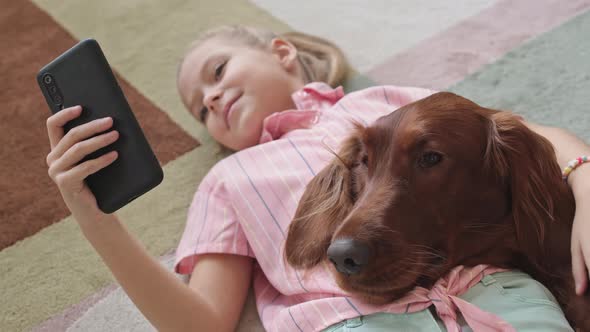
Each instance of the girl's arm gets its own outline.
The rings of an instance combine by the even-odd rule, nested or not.
[[[576,284],[576,292],[580,294],[584,293],[587,287],[588,281],[588,267],[590,267],[590,163],[579,167],[568,176],[568,183],[572,189],[576,202],[576,209],[572,233],[571,249],[572,255],[572,263],[573,273]],[[565,167],[569,161],[583,155],[590,156],[590,146],[580,139],[567,131],[560,128],[548,127],[535,124],[527,123],[528,127],[537,133],[547,138],[553,145],[555,149],[557,160],[561,167]]]
[[[590,156],[590,146],[582,140],[566,130],[561,128],[551,127],[530,123],[526,123],[528,127],[532,130],[548,139],[554,146],[558,163],[562,168],[566,166],[568,162],[582,155]],[[590,188],[590,180],[589,176],[590,170],[586,170],[590,165],[585,165],[580,167],[570,174],[568,178],[568,183],[574,192],[587,192]]]
[[[148,254],[141,244],[130,234],[114,215],[104,215],[97,217],[74,215],[84,234],[103,260],[132,301],[158,331],[233,331],[238,323],[251,281],[252,258],[243,256],[224,254],[208,254],[200,258],[194,269],[188,286]]]
[[[116,131],[101,133],[112,127],[112,119],[97,120],[75,127],[64,135],[63,125],[80,115],[82,107],[71,107],[53,115],[46,121],[51,150],[46,159],[49,168],[48,173],[52,180],[56,183],[65,202],[86,237],[96,250],[133,302],[146,317],[160,331],[230,331],[235,328],[250,285],[252,262],[251,258],[228,255],[209,255],[202,258],[196,266],[189,287],[147,253],[138,241],[128,232],[115,215],[104,214],[98,207],[94,196],[83,180],[88,176],[111,164],[117,157],[117,152],[111,152],[95,159],[77,164],[87,155],[116,141],[119,137]]]

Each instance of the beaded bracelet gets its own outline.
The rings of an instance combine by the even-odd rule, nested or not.
[[[590,161],[590,157],[586,156],[581,156],[577,158],[570,161],[567,166],[563,169],[562,177],[564,181],[567,181],[569,174],[582,164]]]

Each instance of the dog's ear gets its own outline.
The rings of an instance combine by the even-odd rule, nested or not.
[[[557,162],[553,146],[548,140],[534,132],[525,125],[520,117],[508,112],[494,111],[489,114],[489,122],[488,143],[485,159],[486,167],[489,171],[494,173],[510,187],[512,210],[512,216],[515,226],[517,244],[527,257],[542,257],[543,251],[543,245],[547,223],[553,222],[555,218],[556,194],[563,186],[560,169]]]
[[[300,201],[293,220],[289,227],[285,248],[286,261],[294,267],[299,268],[310,268],[321,262],[326,256],[326,252],[334,232],[350,211],[354,203],[351,194],[350,167],[358,157],[361,147],[361,142],[358,135],[358,130],[344,142],[337,156],[309,182]]]

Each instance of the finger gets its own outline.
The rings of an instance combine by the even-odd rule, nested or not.
[[[64,155],[52,164],[50,174],[58,174],[68,170],[75,166],[75,165],[87,155],[113,143],[119,138],[119,133],[115,130],[102,134],[80,142],[75,144],[63,154]]]
[[[48,118],[46,122],[47,128],[51,149],[53,149],[62,138],[64,134],[63,126],[68,122],[76,118],[81,114],[82,108],[81,106],[74,106],[62,110],[54,114]]]
[[[580,295],[583,294],[587,286],[588,278],[586,271],[586,267],[583,254],[582,249],[578,241],[572,241],[572,246],[571,250],[572,258],[572,270],[575,283],[575,288],[576,294]]]
[[[585,273],[582,284],[581,283],[579,295],[583,294],[587,291],[589,283],[590,277],[590,271],[588,267],[590,266],[590,249],[587,245],[582,245],[582,255],[584,260],[584,264],[583,269]]]
[[[68,150],[74,145],[108,129],[113,125],[112,118],[102,118],[83,124],[72,129],[61,139],[53,149],[48,157],[48,164],[53,161],[59,159]]]
[[[117,151],[112,151],[95,159],[89,160],[84,162],[69,170],[65,172],[60,174],[56,179],[57,184],[62,188],[77,185],[86,178],[90,175],[95,173],[108,166],[114,162],[118,157]]]

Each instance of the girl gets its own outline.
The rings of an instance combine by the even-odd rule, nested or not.
[[[251,282],[254,286],[258,311],[266,330],[287,331],[400,329],[432,331],[445,328],[441,320],[432,310],[399,313],[390,306],[372,307],[346,295],[335,285],[325,266],[304,273],[293,270],[283,262],[283,245],[288,227],[306,183],[334,156],[328,150],[337,150],[338,144],[346,135],[352,120],[369,123],[405,104],[429,95],[431,91],[416,88],[374,87],[343,96],[341,88],[330,88],[341,83],[347,68],[341,52],[336,46],[320,38],[294,33],[278,36],[270,32],[246,27],[223,27],[204,34],[191,48],[178,68],[178,89],[183,103],[221,145],[237,152],[216,164],[200,184],[188,213],[186,228],[177,251],[176,272],[191,275],[187,286],[150,256],[114,215],[103,214],[98,208],[94,197],[84,183],[84,178],[112,163],[118,157],[115,151],[76,166],[85,155],[117,140],[118,133],[113,131],[94,137],[112,126],[112,119],[108,118],[81,125],[64,135],[63,125],[80,115],[81,107],[71,107],[50,117],[47,122],[51,151],[47,157],[49,172],[82,231],[135,304],[158,330],[189,331],[227,331],[235,329]],[[521,330],[570,330],[551,295],[533,279],[519,272],[501,272],[486,277],[461,297]],[[590,232],[590,174],[590,167],[581,167],[568,177],[578,203],[572,238],[572,255],[579,294],[586,289],[586,267],[590,262],[588,236]],[[563,165],[580,154],[590,155],[590,147],[564,130],[529,124],[531,128],[549,139],[556,146],[558,162]]]

